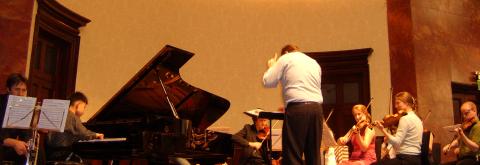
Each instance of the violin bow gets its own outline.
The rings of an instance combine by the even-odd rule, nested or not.
[[[269,134],[272,132],[274,127],[278,124],[279,120],[276,120],[274,124],[272,124],[274,125],[269,128],[271,128],[270,131],[266,132],[268,133],[266,134],[264,139],[262,139],[261,143],[260,141],[260,146],[262,146],[264,141],[268,138]],[[253,153],[254,153],[258,150],[254,150]]]
[[[393,114],[392,105],[393,91],[393,87],[390,87],[389,101],[388,110],[389,108],[389,113],[392,114]],[[385,145],[386,144],[386,148],[387,148],[385,152],[387,154],[384,156],[387,156],[391,149],[392,148],[389,148],[387,147],[389,143],[386,143],[388,141],[384,141]],[[392,129],[387,129],[390,130],[390,133],[394,132],[393,131]]]
[[[389,107],[388,105],[389,111],[390,112],[388,113],[393,114],[392,103],[393,99],[392,101],[393,95],[393,87],[390,87],[389,102]],[[390,130],[390,133],[394,132],[393,131],[390,127],[388,130]]]
[[[388,106],[389,110],[389,113],[392,114],[393,114],[392,105],[392,101],[393,91],[393,87],[390,88],[389,103],[389,108]]]
[[[372,96],[370,99],[370,101],[367,105],[366,108],[368,111],[368,109],[371,105],[374,99]]]
[[[429,110],[429,111],[425,117],[422,121],[422,125],[426,120],[427,122],[427,120],[431,114],[431,110]]]
[[[325,122],[329,122],[328,121],[332,114],[334,110],[334,108],[332,108],[330,112],[329,113],[329,114],[326,119]]]

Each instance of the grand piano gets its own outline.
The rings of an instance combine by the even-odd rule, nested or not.
[[[178,70],[193,56],[193,53],[167,45],[133,77],[86,123],[86,127],[96,132],[101,132],[105,134],[106,140],[81,141],[74,144],[74,153],[85,159],[119,160],[124,159],[145,159],[154,164],[168,164],[169,158],[185,158],[192,163],[211,164],[224,162],[227,157],[231,156],[233,148],[229,136],[225,134],[214,134],[208,133],[202,135],[208,127],[218,119],[229,109],[230,103],[225,99],[195,87],[182,80]],[[197,138],[191,138],[195,135],[196,137],[205,136],[200,143]],[[174,116],[177,111],[179,119]]]

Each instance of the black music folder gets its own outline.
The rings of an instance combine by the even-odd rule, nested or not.
[[[272,120],[284,120],[285,115],[284,112],[267,112],[263,111],[259,113],[259,118],[264,118]]]

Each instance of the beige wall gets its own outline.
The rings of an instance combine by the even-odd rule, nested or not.
[[[454,120],[453,115],[453,108],[451,82],[457,82],[467,84],[473,84],[472,76],[472,72],[480,70],[480,13],[478,12],[480,8],[480,4],[478,0],[455,1],[440,1],[418,0],[412,2],[413,41],[415,49],[415,56],[418,98],[420,112],[420,116],[425,116],[428,111],[432,111],[431,115],[424,125],[426,129],[433,131],[435,135],[440,135],[435,137],[435,142],[439,142],[443,145],[450,143],[453,134],[446,132],[442,127],[453,124]]]
[[[371,93],[375,100],[373,118],[378,119],[387,113],[388,97],[390,81],[386,17],[386,5],[384,0],[353,1],[349,0],[190,0],[181,1],[175,0],[152,1],[144,0],[135,1],[125,0],[80,1],[68,0],[58,0],[66,7],[92,20],[81,32],[80,53],[76,89],[86,93],[91,101],[87,113],[82,119],[88,119],[151,58],[167,43],[192,52],[197,53],[180,71],[184,80],[195,86],[225,98],[231,102],[231,109],[213,126],[227,126],[237,131],[244,124],[251,121],[240,112],[258,107],[273,111],[282,104],[279,89],[264,89],[261,84],[261,78],[266,68],[266,61],[285,44],[292,43],[299,45],[303,51],[312,52],[372,47],[375,51],[369,59],[371,75]]]

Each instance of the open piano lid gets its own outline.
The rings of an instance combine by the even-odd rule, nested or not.
[[[110,124],[130,122],[144,122],[148,116],[166,116],[174,118],[160,82],[159,78],[163,81],[168,96],[170,100],[175,107],[181,119],[191,119],[193,127],[205,129],[212,124],[226,112],[230,105],[229,101],[225,99],[195,87],[182,80],[178,70],[195,54],[167,45],[152,59],[97,112],[87,123],[87,125],[104,124],[108,123]]]

